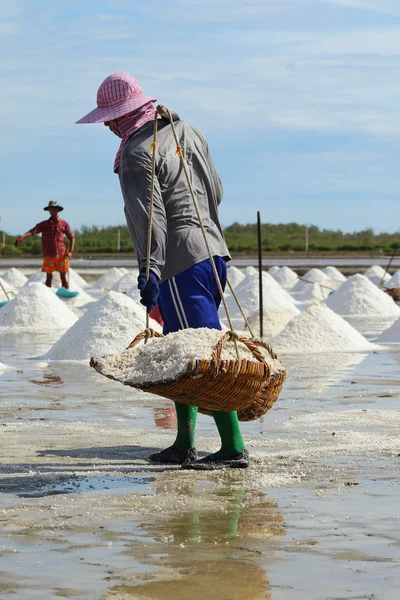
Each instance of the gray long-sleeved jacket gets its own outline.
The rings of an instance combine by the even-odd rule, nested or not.
[[[163,281],[172,277],[208,258],[208,254],[180,159],[176,152],[176,145],[170,124],[166,119],[160,119],[158,123],[156,158],[156,165],[150,269]],[[153,140],[153,122],[149,122],[130,137],[122,152],[119,173],[120,182],[125,204],[125,211],[128,227],[135,249],[140,269],[144,268],[146,263],[148,219],[151,177],[151,159],[150,146]],[[177,119],[174,124],[191,176],[191,182],[195,191],[201,214],[213,255],[230,258],[218,216],[218,206],[222,199],[222,185],[211,158],[205,138],[196,130],[184,122]]]

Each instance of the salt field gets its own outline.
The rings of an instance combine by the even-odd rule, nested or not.
[[[265,338],[275,347],[289,375],[277,403],[263,418],[240,425],[252,460],[248,469],[201,472],[148,462],[148,454],[171,444],[177,426],[171,401],[110,381],[88,366],[91,353],[112,354],[121,351],[145,324],[144,311],[135,293],[126,296],[124,278],[132,286],[133,272],[102,272],[103,280],[87,282],[84,273],[77,273],[73,283],[81,293],[79,305],[69,304],[40,283],[24,283],[19,273],[8,273],[16,297],[0,309],[0,430],[0,597],[32,599],[78,598],[84,600],[194,600],[206,598],[222,600],[285,600],[356,599],[397,600],[400,583],[400,523],[399,504],[400,411],[398,406],[400,377],[400,307],[362,273],[346,279],[332,269],[310,275],[311,282],[295,281],[288,271],[277,270],[263,276]],[[252,268],[231,270],[232,284],[254,328],[259,329],[258,273]],[[218,449],[219,438],[212,418],[199,414],[196,432],[199,455]],[[327,297],[316,292],[322,281],[329,286],[335,281],[342,284]],[[190,331],[188,339],[169,351],[169,360],[191,346]],[[243,321],[235,310],[234,325],[243,330]],[[301,295],[293,289],[299,282],[307,286]],[[148,359],[142,369],[155,370]]]

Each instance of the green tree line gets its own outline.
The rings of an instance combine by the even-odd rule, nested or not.
[[[308,250],[312,252],[368,251],[389,252],[396,248],[400,248],[400,232],[392,234],[386,233],[376,233],[371,229],[367,229],[357,232],[345,233],[340,230],[319,229],[315,226],[310,226],[308,230]],[[118,253],[118,234],[120,239],[119,246],[119,252],[133,252],[133,246],[126,226],[111,226],[113,227],[84,226],[76,232],[75,253],[83,255],[93,255],[101,253]],[[277,224],[263,223],[262,228],[262,247],[265,252],[304,252],[305,248],[306,229],[304,225],[295,223]],[[228,246],[232,252],[257,252],[257,225],[234,223],[223,230]],[[21,255],[41,256],[41,241],[39,236],[26,238],[23,245],[17,248],[14,244],[16,236],[5,235],[5,246],[1,250],[1,256],[15,256]],[[2,238],[2,232],[0,232],[0,242]]]

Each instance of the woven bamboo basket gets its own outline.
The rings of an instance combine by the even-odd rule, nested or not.
[[[271,374],[267,384],[253,400],[251,404],[246,408],[242,409],[238,409],[238,417],[239,421],[253,421],[265,415],[272,407],[278,398],[287,376],[286,372],[283,368],[280,372]],[[267,350],[272,359],[278,359],[277,355],[270,345],[263,341],[251,337],[251,341],[260,347],[260,346]],[[211,415],[210,411],[199,408],[200,413]]]
[[[384,291],[396,301],[400,301],[400,288],[386,288]]]
[[[268,406],[264,412],[274,403],[278,396],[286,375],[277,378],[272,375],[270,368],[259,348],[265,344],[256,339],[250,339],[243,336],[234,336],[230,331],[222,336],[209,360],[196,360],[188,364],[186,371],[170,380],[139,384],[121,381],[126,385],[182,403],[197,406],[201,412],[207,413],[211,410],[222,411],[244,411],[254,405],[250,414],[254,414],[259,410],[258,406],[262,399],[263,409]],[[236,338],[238,344],[243,343],[252,353],[258,361],[240,360],[222,360],[221,356],[224,345]],[[103,371],[101,358],[92,357],[90,365],[100,373],[111,379],[119,381],[117,377]],[[132,348],[148,337],[147,333],[143,332],[135,338],[128,348]],[[154,333],[155,337],[163,337],[161,333]]]

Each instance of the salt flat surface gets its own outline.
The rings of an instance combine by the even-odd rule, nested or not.
[[[393,316],[400,315],[400,309],[395,303],[392,298],[376,287],[369,279],[362,275],[356,274],[348,279],[341,287],[328,297],[326,305],[339,314],[343,315],[376,316]]]
[[[124,350],[136,336],[145,329],[145,313],[137,306],[135,302],[125,295],[117,292],[110,291],[98,301],[92,304],[84,315],[80,317],[79,321],[65,333],[47,353],[45,357],[51,360],[89,361],[92,356],[110,354]],[[160,326],[150,318],[150,327],[160,332]]]
[[[5,305],[0,311],[0,326],[3,332],[9,330],[41,331],[51,329],[67,329],[73,325],[78,319],[71,310],[55,295],[53,291],[40,283],[27,283],[21,290],[19,294]]]

